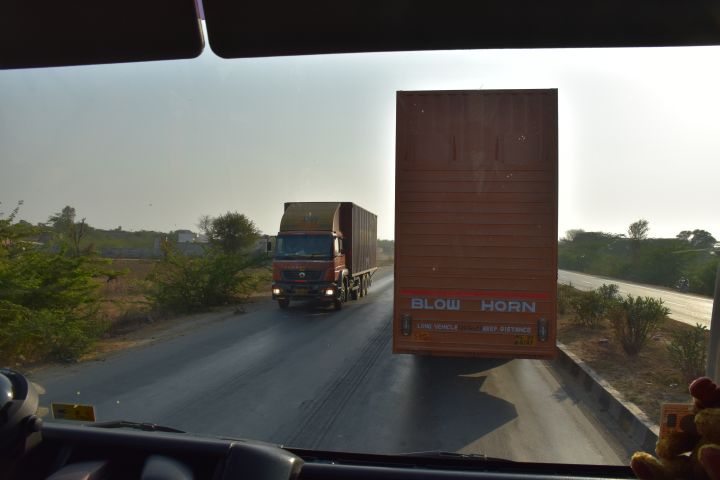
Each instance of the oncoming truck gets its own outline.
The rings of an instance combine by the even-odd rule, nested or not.
[[[314,300],[333,305],[336,310],[341,309],[344,302],[365,296],[372,282],[372,278],[377,269],[376,257],[377,251],[377,216],[350,202],[286,202],[275,246],[273,265],[272,296],[284,310],[294,300]]]
[[[393,352],[437,355],[527,358],[552,358],[556,351],[557,239],[557,175],[558,163],[557,90],[510,90],[397,92],[395,224],[395,270],[393,326]]]

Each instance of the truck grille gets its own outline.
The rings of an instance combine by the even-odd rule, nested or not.
[[[309,281],[316,281],[320,279],[322,272],[318,270],[284,270],[283,273],[283,279],[285,280],[296,281],[300,280]],[[304,272],[304,277],[300,274]]]

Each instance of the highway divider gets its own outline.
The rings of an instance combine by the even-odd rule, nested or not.
[[[602,412],[605,418],[610,418],[616,428],[622,432],[643,451],[654,453],[659,431],[658,425],[653,422],[634,404],[624,399],[622,395],[603,379],[588,365],[578,357],[568,350],[564,344],[558,342],[558,355],[552,363],[556,367],[561,369],[569,374],[591,399],[594,404],[588,406],[594,411]]]

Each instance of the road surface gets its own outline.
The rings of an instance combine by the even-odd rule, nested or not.
[[[392,277],[389,271],[380,273],[367,297],[347,305],[340,313],[297,304],[284,312],[268,300],[255,305],[248,313],[213,322],[184,335],[160,343],[115,354],[102,361],[45,369],[30,377],[46,389],[42,404],[57,401],[95,404],[99,420],[121,419],[157,423],[196,433],[258,439],[296,447],[378,453],[394,453],[436,450],[476,453],[522,461],[610,464],[627,463],[627,452],[603,428],[585,414],[548,363],[542,361],[426,358],[391,354]]]
[[[671,312],[670,318],[692,325],[699,323],[709,328],[713,302],[711,298],[677,292],[666,288],[632,283],[625,281],[562,270],[558,270],[558,279],[560,283],[570,284],[581,290],[593,290],[604,284],[617,283],[622,294],[631,294],[635,296],[648,296],[662,299]]]

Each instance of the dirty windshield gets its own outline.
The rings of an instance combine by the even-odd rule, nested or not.
[[[325,258],[330,259],[333,255],[333,237],[325,235],[283,235],[277,237],[277,245],[275,254],[276,258],[298,258],[302,257],[309,258]]]
[[[687,382],[703,373],[720,232],[717,211],[720,92],[720,48],[447,51],[332,55],[227,60],[207,49],[193,60],[1,71],[0,84],[0,363],[23,372],[42,389],[41,410],[46,422],[69,422],[79,406],[93,406],[95,420],[149,422],[204,435],[254,439],[302,448],[376,453],[457,452],[525,461],[626,465],[633,450],[654,448],[662,401],[688,402]],[[283,216],[292,210],[296,223],[283,232]]]

